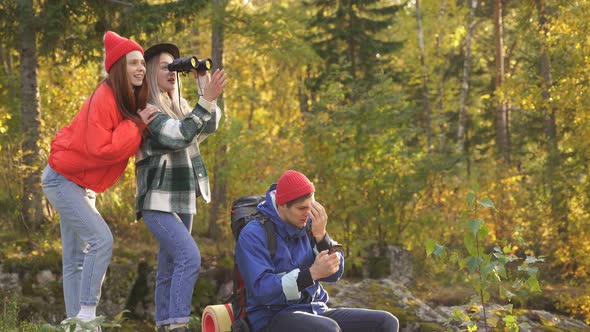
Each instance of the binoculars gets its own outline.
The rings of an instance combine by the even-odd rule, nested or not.
[[[168,71],[173,71],[187,73],[192,70],[196,70],[198,72],[207,71],[211,69],[212,65],[212,60],[209,58],[199,60],[196,56],[189,56],[191,57],[178,58],[173,60],[168,66]]]

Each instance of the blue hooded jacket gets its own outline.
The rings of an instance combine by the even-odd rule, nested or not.
[[[247,315],[252,331],[256,332],[265,327],[276,313],[282,310],[297,311],[304,311],[309,313],[320,314],[327,310],[328,294],[319,282],[309,279],[309,286],[300,292],[298,288],[298,277],[302,278],[309,273],[309,269],[319,252],[320,248],[326,249],[328,245],[326,241],[331,242],[328,234],[319,244],[312,238],[310,243],[305,227],[300,229],[283,221],[278,214],[275,201],[276,184],[272,184],[266,194],[266,200],[258,205],[258,210],[268,215],[275,228],[277,243],[276,254],[272,259],[268,248],[267,237],[263,225],[259,222],[250,222],[242,230],[237,241],[235,251],[236,261],[245,283],[247,294]],[[344,267],[344,257],[338,252],[340,260],[339,271],[321,281],[333,282],[339,280],[343,273]]]

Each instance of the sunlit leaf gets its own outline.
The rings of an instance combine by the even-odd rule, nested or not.
[[[488,198],[484,198],[480,200],[479,199],[478,203],[483,206],[489,208],[494,208],[494,205],[492,201]]]
[[[531,276],[531,277],[528,278],[527,282],[529,289],[533,292],[540,292],[541,290],[540,284],[539,283],[536,277]]]
[[[436,245],[436,242],[432,240],[428,239],[430,240],[426,240],[425,243],[426,255],[429,256],[433,253]]]
[[[514,295],[516,294],[514,294],[504,287],[500,287],[500,296],[503,298],[507,298],[505,299],[511,300]]]

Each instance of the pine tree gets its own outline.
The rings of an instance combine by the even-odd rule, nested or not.
[[[385,36],[390,36],[391,32],[387,33],[394,22],[394,15],[400,9],[402,5],[382,5],[380,0],[340,0],[336,1],[324,0],[315,0],[310,4],[315,10],[314,18],[310,22],[310,40],[314,49],[324,61],[324,67],[313,87],[316,87],[330,75],[329,70],[334,65],[349,72],[345,84],[359,79],[368,84],[374,82],[375,72],[384,61],[387,56],[401,47],[402,43],[398,41],[387,40]]]

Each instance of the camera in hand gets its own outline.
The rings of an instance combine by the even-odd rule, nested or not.
[[[191,57],[178,58],[173,60],[168,66],[168,71],[173,71],[187,73],[193,70],[199,72],[208,71],[212,66],[212,60],[209,58],[199,60],[196,56],[189,56]]]

